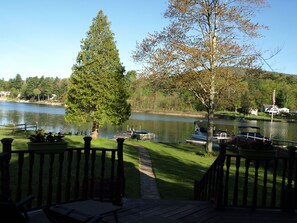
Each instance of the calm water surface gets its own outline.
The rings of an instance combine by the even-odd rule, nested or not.
[[[67,133],[69,132],[83,134],[88,134],[91,127],[88,123],[81,126],[77,126],[65,123],[64,119],[65,111],[64,107],[53,106],[22,103],[4,102],[0,102],[0,124],[19,124],[24,123],[33,124],[37,123],[39,128],[45,129],[46,131],[61,132]],[[191,117],[178,117],[174,116],[133,113],[128,121],[119,127],[114,127],[107,125],[100,128],[100,137],[111,138],[118,133],[125,131],[130,128],[149,130],[157,135],[156,141],[163,142],[185,142],[188,138],[189,140],[194,129],[193,122],[198,119]],[[237,133],[239,125],[254,125],[260,127],[262,134],[276,138],[297,141],[297,123],[286,123],[276,122],[272,123],[268,121],[246,121],[222,119],[216,119],[215,124],[216,128],[231,131]],[[201,119],[201,126],[206,126],[206,119]]]

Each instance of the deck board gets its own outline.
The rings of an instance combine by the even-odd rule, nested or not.
[[[297,222],[297,213],[292,214],[284,213],[277,210],[260,210],[252,211],[251,209],[235,208],[228,208],[221,210],[214,209],[210,202],[192,201],[175,201],[159,200],[127,199],[122,208],[118,213],[118,218],[120,223],[145,223],[149,222],[154,223],[215,223],[249,223],[254,222],[269,223],[284,222],[288,223],[293,222]],[[103,218],[103,222],[107,223],[111,223],[115,222],[114,216],[111,214]],[[47,223],[47,221],[39,219],[35,216],[28,222],[33,223]]]

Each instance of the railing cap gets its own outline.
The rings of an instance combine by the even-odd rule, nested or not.
[[[11,138],[4,138],[2,140],[1,138],[1,142],[4,144],[5,143],[13,143],[11,142],[15,139]]]

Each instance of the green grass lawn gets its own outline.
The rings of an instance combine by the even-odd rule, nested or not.
[[[155,175],[156,175],[157,183],[162,199],[193,199],[193,192],[194,180],[199,179],[205,172],[215,159],[215,156],[209,155],[205,156],[204,148],[201,146],[186,144],[166,144],[147,141],[126,140],[124,147],[125,177],[126,175],[126,196],[134,198],[140,197],[140,178],[138,170],[139,165],[138,154],[138,150],[134,146],[142,146],[149,150]],[[28,132],[21,132],[1,131],[0,129],[0,138],[13,138],[14,140],[12,145],[14,150],[27,149],[28,136],[32,133]],[[83,136],[69,135],[64,138],[68,143],[68,148],[80,148],[84,146]],[[101,138],[103,139],[92,140],[91,145],[93,147],[115,148],[117,145],[115,141]]]
[[[128,145],[124,145],[124,160],[125,164],[126,186],[126,196],[133,197],[140,197],[140,184],[138,168],[139,164],[138,159],[138,151],[133,147]],[[30,140],[28,138],[32,132],[14,132],[6,130],[0,129],[0,139],[7,138],[14,138],[12,145],[12,150],[27,150],[27,144]],[[65,141],[68,142],[68,148],[84,148],[84,139],[83,141],[84,136],[70,135],[66,135],[64,138]],[[101,138],[103,139],[92,140],[91,145],[92,148],[101,148],[99,147],[108,148],[117,148],[117,142],[112,140]],[[16,156],[12,156],[12,162],[16,161]],[[16,176],[18,173],[12,173],[11,176]],[[12,185],[12,191],[15,186],[17,185]],[[45,166],[45,170],[49,168],[48,166]],[[17,172],[17,168],[13,169]]]
[[[124,149],[124,157],[126,192],[125,196],[128,198],[140,198],[140,175],[138,170],[139,166],[139,157],[137,147],[141,146],[146,148],[149,152],[152,162],[153,170],[155,174],[158,188],[162,199],[177,200],[189,200],[193,199],[194,187],[194,181],[200,179],[217,157],[218,151],[211,154],[206,154],[203,146],[187,144],[181,144],[159,143],[148,141],[129,140],[125,140]],[[13,144],[13,150],[27,149],[28,133],[15,133],[0,131],[0,139],[5,138],[14,138]],[[69,148],[82,148],[84,144],[83,136],[73,136],[64,136]],[[107,148],[115,148],[117,145],[116,141],[101,138],[103,139],[92,140],[91,145],[94,148],[102,147]],[[255,172],[251,169],[248,176],[249,180],[248,185],[249,189],[248,198],[251,201],[253,195],[252,193],[254,185],[252,184]],[[240,175],[239,190],[242,197],[243,183],[245,171],[244,162],[239,169]],[[258,189],[260,199],[263,187],[263,170],[261,166],[259,170]],[[230,196],[232,196],[233,184],[235,173],[234,163],[230,170],[230,180],[229,184]],[[276,196],[279,197],[280,192],[281,172],[277,179],[277,191]],[[268,182],[268,190],[271,190],[272,166],[268,173],[270,179]],[[17,176],[17,167],[12,175]],[[242,198],[240,197],[240,203]]]
[[[194,180],[200,179],[207,170],[210,165],[212,164],[216,157],[211,155],[205,155],[204,148],[201,146],[186,144],[171,144],[157,143],[149,141],[137,141],[129,140],[126,142],[136,146],[141,146],[148,149],[152,162],[153,170],[155,174],[159,191],[162,199],[179,199],[186,200],[193,199],[194,187]]]

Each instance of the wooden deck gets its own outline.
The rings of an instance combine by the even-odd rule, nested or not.
[[[209,202],[193,201],[178,201],[156,200],[132,199],[126,199],[122,209],[118,213],[118,218],[120,223],[137,223],[135,222],[145,223],[149,222],[156,223],[162,223],[179,222],[190,223],[207,222],[212,223],[216,222],[223,223],[248,223],[255,222],[266,223],[287,222],[285,223],[293,222],[297,222],[297,213],[293,214],[284,213],[276,210],[259,210],[253,211],[249,209],[229,208],[222,210],[215,210]],[[29,223],[49,223],[42,212],[35,212],[30,214],[30,219]],[[114,216],[111,214],[103,218],[102,222],[109,223],[115,222]]]

